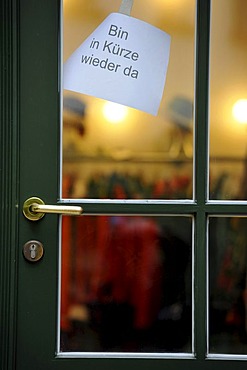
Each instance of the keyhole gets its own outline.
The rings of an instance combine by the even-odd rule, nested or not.
[[[30,247],[30,255],[31,259],[35,259],[36,258],[36,254],[37,246],[34,244],[33,243]]]
[[[43,257],[44,251],[43,244],[40,242],[35,240],[31,240],[27,242],[26,242],[23,247],[23,254],[26,260],[33,263],[38,261]]]

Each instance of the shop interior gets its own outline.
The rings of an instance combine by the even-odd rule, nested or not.
[[[193,221],[191,217],[119,216],[87,216],[75,219],[63,217],[62,237],[61,306],[61,325],[60,346],[61,352],[106,352],[193,353]],[[195,128],[200,130],[200,122],[195,122],[195,108],[196,0],[135,0],[131,15],[163,30],[171,36],[170,58],[163,96],[157,116],[101,99],[67,90],[63,90],[62,139],[62,197],[66,199],[123,200],[194,200],[193,161],[200,149],[194,146]],[[209,91],[209,199],[223,201],[247,201],[246,177],[247,173],[247,30],[246,23],[247,11],[245,0],[213,0],[211,25]],[[246,219],[237,217],[209,219],[209,349],[212,353],[247,354],[246,235]],[[105,0],[63,0],[63,63],[111,13],[118,12],[121,1]]]

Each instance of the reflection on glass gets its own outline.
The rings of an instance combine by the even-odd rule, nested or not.
[[[102,216],[70,217],[63,217],[62,234],[61,311],[61,335],[60,348],[61,352],[143,352],[152,353],[181,352],[191,353],[192,347],[192,221],[189,217]]]
[[[246,263],[247,231],[247,218],[225,218],[210,218],[209,231],[209,238],[210,242],[209,249],[210,257],[209,270],[210,274],[209,299],[209,349],[210,353],[236,354],[247,354],[247,276]]]
[[[63,117],[63,184],[71,183],[70,192],[64,191],[61,197],[103,199],[107,198],[192,199],[193,115],[194,79],[194,36],[195,0],[189,0],[174,2],[173,0],[163,1],[146,0],[144,7],[142,0],[135,0],[131,16],[145,21],[163,30],[171,35],[171,54],[164,93],[159,112],[157,117],[126,107],[124,113],[122,107],[106,106],[106,101],[92,97],[64,90],[63,97],[64,102]],[[66,61],[73,52],[95,29],[110,13],[118,11],[121,1],[83,0],[72,0],[64,2],[63,60]],[[121,187],[121,191],[111,189]]]
[[[247,41],[246,20],[247,13],[245,0],[212,0],[212,17],[210,53],[210,158],[210,198],[222,200],[247,200],[247,194],[246,182],[247,178],[247,108],[246,104],[247,94],[247,72],[246,68],[247,62],[247,50],[246,45]]]

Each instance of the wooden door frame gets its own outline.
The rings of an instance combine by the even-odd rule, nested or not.
[[[17,262],[20,255],[19,234],[19,220],[22,206],[20,199],[23,195],[20,183],[20,177],[22,182],[27,178],[27,170],[20,172],[20,161],[28,160],[26,153],[20,160],[20,137],[23,133],[23,126],[21,129],[21,117],[19,109],[21,104],[20,87],[24,81],[21,71],[23,66],[22,54],[23,46],[20,50],[20,31],[22,31],[20,25],[21,14],[26,0],[2,0],[1,5],[1,32],[0,34],[2,47],[0,48],[1,62],[1,102],[3,106],[1,110],[1,119],[0,134],[1,146],[0,167],[1,185],[0,189],[1,199],[1,211],[0,220],[1,234],[0,257],[0,269],[1,273],[0,286],[1,297],[0,312],[0,329],[1,349],[0,364],[2,370],[12,370],[16,368],[16,353],[17,313],[18,264]],[[200,73],[199,85],[205,85],[206,76]],[[45,194],[49,197],[52,195],[45,189]],[[201,110],[198,119],[205,115]],[[29,194],[30,187],[27,195],[40,195],[40,193],[36,194]],[[203,22],[201,22],[201,28],[204,28]],[[23,31],[28,32],[28,27]],[[203,101],[199,102],[203,107]],[[55,189],[56,185],[52,188]]]
[[[18,339],[17,334],[18,326],[22,330],[26,324],[18,318],[20,309],[25,309],[22,299],[24,289],[22,278],[23,274],[21,270],[23,259],[22,255],[23,233],[29,238],[33,238],[32,225],[22,216],[22,203],[28,196],[39,195],[48,201],[56,202],[58,191],[58,177],[55,172],[59,162],[58,154],[59,134],[56,129],[51,130],[54,134],[50,135],[49,129],[54,122],[56,126],[59,118],[59,96],[58,83],[59,77],[57,71],[58,62],[59,0],[53,1],[46,0],[46,7],[40,2],[25,0],[2,0],[0,6],[0,38],[1,42],[0,53],[1,114],[0,127],[0,176],[1,180],[0,189],[0,202],[1,208],[0,221],[0,370],[13,370],[18,368],[17,357],[22,349],[17,343]],[[41,148],[46,146],[51,147],[50,155],[51,159],[44,168],[40,168],[38,159]],[[52,173],[56,181],[45,181],[51,178]],[[44,54],[41,61],[40,56],[40,49]],[[30,266],[26,265],[26,269],[30,271]],[[33,162],[38,168],[33,168]],[[46,24],[41,23],[45,18]]]
[[[2,0],[0,7],[0,38],[1,42],[0,55],[0,71],[1,97],[0,146],[1,150],[0,161],[0,176],[1,180],[0,193],[0,202],[1,206],[0,221],[0,328],[0,370],[16,370],[17,317],[18,311],[17,305],[18,289],[18,259],[20,255],[21,245],[19,245],[19,222],[22,204],[20,200],[23,195],[19,180],[21,175],[22,181],[27,177],[27,171],[20,173],[20,135],[21,131],[20,110],[20,74],[21,62],[19,38],[20,34],[20,12],[21,6],[25,0]],[[196,102],[199,109],[195,109],[198,113],[197,122],[200,122],[200,129],[205,130],[205,135],[196,135],[196,139],[204,153],[207,144],[203,137],[207,135],[206,125],[207,119],[207,112],[199,107],[206,109],[207,93],[205,88],[205,94],[200,93],[200,100]],[[198,78],[197,83],[197,91],[208,85],[207,76],[204,72],[208,69],[207,64],[201,71],[197,71]],[[197,260],[200,271],[197,272],[199,282],[203,282],[205,278],[205,271],[200,268],[202,264],[205,269],[204,255],[201,253]],[[198,358],[203,368],[204,358],[205,338],[200,339]],[[196,184],[202,183],[198,188],[204,191],[206,175],[201,176],[200,171],[196,171]],[[207,168],[204,157],[198,155],[197,166],[196,170],[203,168]],[[204,192],[199,192],[196,196],[199,206],[203,207],[205,198]],[[205,311],[196,311],[197,321],[204,325]],[[208,27],[208,19],[200,19],[200,27],[202,31]],[[208,64],[208,59],[203,50],[197,50],[198,55]],[[203,223],[198,230],[198,238],[206,231]],[[196,290],[198,300],[205,295],[205,291]],[[204,331],[204,327],[197,327],[197,341],[199,341],[200,333]],[[203,45],[208,45],[208,40],[202,40],[198,45],[206,50]],[[200,32],[201,38],[207,38],[209,34]],[[48,198],[52,196],[46,188],[45,193]],[[237,363],[228,363],[229,367]],[[41,195],[31,193],[27,195]],[[198,2],[203,5],[203,0]],[[57,183],[52,188],[56,189]],[[55,153],[57,148],[53,148]]]
[[[10,370],[15,369],[16,318],[17,280],[17,266],[18,220],[19,206],[18,202],[19,196],[19,159],[18,155],[19,151],[18,138],[19,129],[18,108],[18,0],[1,0],[0,11],[0,38],[1,42],[0,55],[0,73],[1,95],[0,146],[1,150],[0,161],[0,175],[1,179],[0,194],[1,203],[0,224],[0,272],[1,272],[0,285],[0,368],[4,370]]]

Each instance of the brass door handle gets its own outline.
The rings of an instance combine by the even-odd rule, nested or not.
[[[23,213],[26,218],[32,221],[36,221],[42,218],[47,213],[59,214],[66,215],[76,216],[77,215],[82,215],[83,211],[83,208],[79,206],[54,205],[46,205],[43,201],[43,200],[37,197],[31,197],[26,200],[23,205]]]

